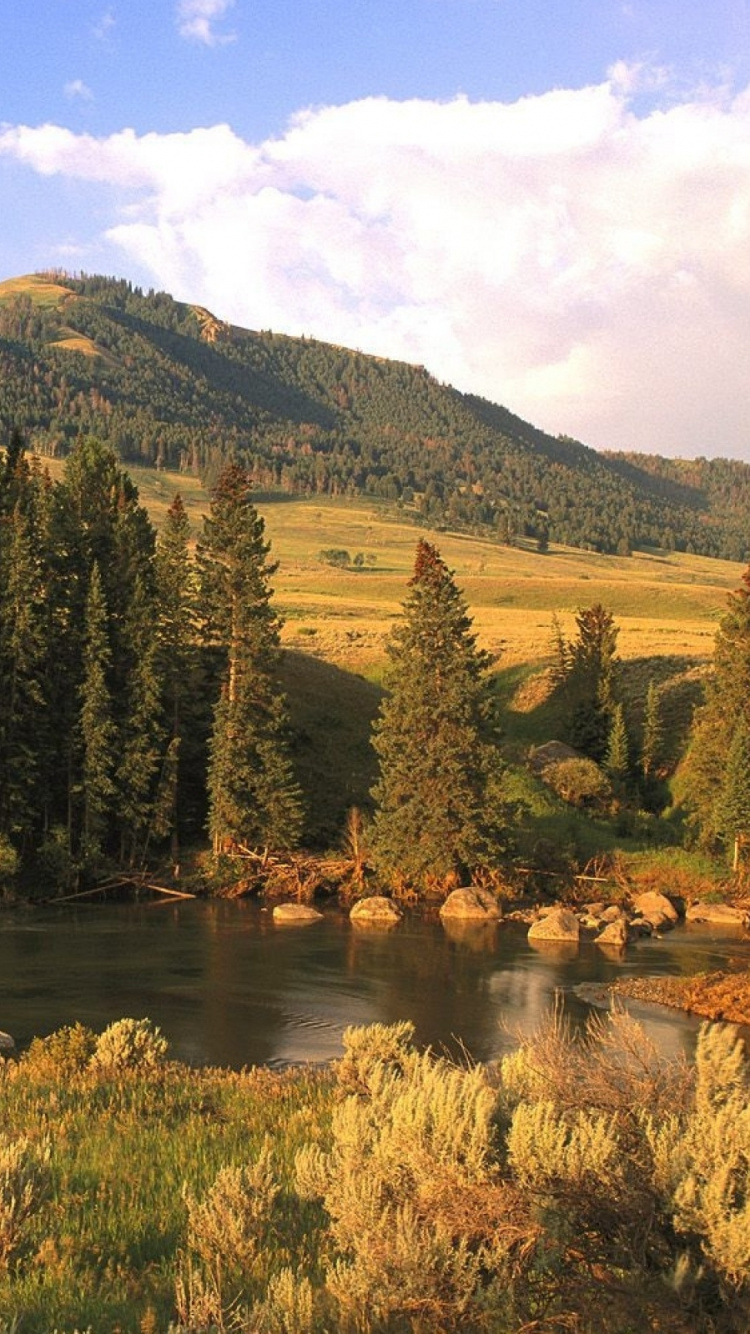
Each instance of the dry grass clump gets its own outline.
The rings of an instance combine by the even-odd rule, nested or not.
[[[142,1074],[148,1071],[154,1072],[165,1060],[168,1047],[167,1041],[149,1019],[125,1018],[112,1024],[97,1038],[90,1064],[93,1070],[110,1076],[127,1072]]]
[[[0,1135],[0,1271],[7,1268],[13,1256],[23,1242],[28,1223],[48,1191],[50,1183],[49,1163],[50,1155],[50,1143],[48,1137],[35,1141],[25,1135],[14,1137]]]

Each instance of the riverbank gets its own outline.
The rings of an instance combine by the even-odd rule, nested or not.
[[[618,979],[610,987],[611,992],[622,997],[678,1009],[705,1019],[750,1026],[750,970],[743,970],[700,974],[690,977],[659,976]]]

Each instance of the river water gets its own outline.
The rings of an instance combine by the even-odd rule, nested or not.
[[[149,1017],[169,1039],[171,1055],[186,1062],[234,1067],[327,1061],[339,1055],[346,1025],[412,1019],[419,1042],[454,1051],[462,1046],[474,1060],[490,1060],[515,1046],[519,1032],[532,1032],[559,995],[575,1024],[590,1014],[586,990],[625,975],[693,973],[724,967],[734,958],[750,968],[750,937],[705,927],[679,927],[660,940],[643,940],[619,957],[593,945],[531,947],[523,927],[509,924],[450,933],[438,922],[409,919],[390,932],[353,927],[345,916],[332,912],[310,927],[274,926],[271,914],[250,901],[158,903],[13,910],[0,914],[0,1028],[13,1034],[19,1046],[77,1020],[97,1031],[124,1016]],[[692,1051],[698,1022],[673,1011],[635,1005],[630,1008],[667,1054]]]

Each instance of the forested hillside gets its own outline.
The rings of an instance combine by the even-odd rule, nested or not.
[[[123,461],[173,467],[196,473],[211,485],[228,459],[243,463],[259,487],[299,494],[367,494],[392,500],[434,525],[493,532],[506,542],[522,536],[545,546],[549,540],[598,551],[625,553],[650,544],[741,561],[747,557],[746,498],[750,488],[750,468],[739,463],[669,465],[637,456],[604,456],[570,439],[547,436],[501,407],[438,383],[424,368],[388,361],[313,340],[230,327],[202,308],[178,303],[164,293],[145,293],[122,280],[52,274],[0,283],[0,422],[5,433],[17,426],[31,448],[45,455],[65,456],[80,435],[91,435],[113,446]]]

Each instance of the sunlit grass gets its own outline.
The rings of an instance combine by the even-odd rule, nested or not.
[[[0,1073],[0,1120],[5,1134],[31,1133],[52,1138],[51,1188],[8,1271],[0,1271],[0,1323],[22,1316],[24,1334],[47,1334],[53,1329],[137,1330],[150,1307],[164,1331],[173,1315],[175,1258],[184,1240],[187,1215],[183,1192],[202,1195],[224,1165],[250,1162],[272,1136],[274,1169],[282,1180],[290,1180],[295,1151],[327,1125],[327,1078],[316,1073],[276,1074],[261,1069],[240,1073],[168,1065],[154,1076],[120,1076],[98,1082],[85,1073],[71,1079],[39,1078],[22,1064],[14,1077]],[[302,1247],[307,1218],[289,1219],[289,1244]]]

